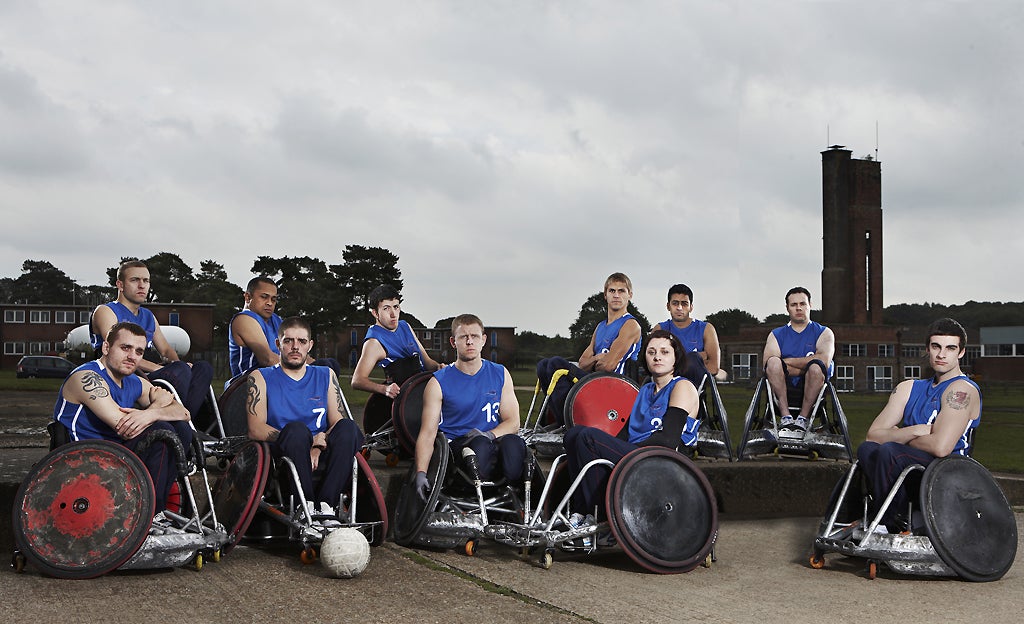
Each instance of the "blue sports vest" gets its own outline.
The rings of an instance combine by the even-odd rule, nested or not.
[[[144,307],[140,307],[138,315],[135,314],[129,309],[118,301],[115,301],[104,304],[114,312],[116,318],[116,322],[132,322],[142,327],[146,331],[147,348],[153,347],[152,339],[157,327],[157,322],[153,313]],[[90,335],[92,347],[96,350],[100,348],[106,336],[100,336],[94,332],[90,318]]]
[[[628,423],[629,431],[629,443],[638,444],[651,436],[654,432],[662,429],[664,416],[669,406],[669,400],[675,385],[684,377],[675,377],[664,387],[658,392],[653,382],[645,384],[640,390],[631,412]],[[687,420],[684,425],[681,437],[684,445],[689,446],[695,445],[700,422],[691,415],[687,415]]]
[[[678,338],[683,346],[685,351],[694,352],[704,350],[704,331],[707,324],[705,321],[693,319],[691,323],[685,328],[679,328],[674,324],[671,318],[659,324],[661,328],[670,332]]]
[[[481,431],[488,431],[497,427],[501,420],[499,410],[505,378],[505,370],[503,366],[487,360],[482,360],[482,368],[474,375],[467,375],[454,366],[445,367],[433,373],[441,386],[442,394],[441,420],[439,427],[449,441],[464,435],[475,428]]]
[[[53,419],[62,423],[68,430],[73,441],[89,439],[102,439],[121,442],[121,437],[108,425],[90,410],[86,406],[68,401],[63,396],[63,383],[53,411]],[[143,387],[140,378],[133,374],[122,379],[122,386],[117,386],[99,361],[95,360],[84,364],[75,369],[72,374],[81,371],[93,371],[99,374],[109,389],[113,399],[120,407],[129,408],[134,407],[141,396]]]
[[[229,323],[229,364],[232,377],[248,371],[260,365],[252,350],[246,346],[241,346],[236,343]],[[239,315],[249,316],[258,322],[266,338],[271,351],[276,354],[280,354],[276,343],[279,328],[282,320],[277,314],[273,314],[269,320],[250,310],[246,309],[232,317],[232,321]]]
[[[364,341],[375,338],[385,350],[386,357],[379,362],[379,366],[386,367],[398,360],[415,355],[420,361],[421,371],[424,367],[423,362],[414,334],[406,321],[399,320],[398,325],[393,332],[377,324],[370,327],[367,331]]]
[[[599,323],[594,333],[594,354],[607,353],[619,334],[622,327],[628,320],[633,319],[632,315],[628,313],[609,324],[604,320]],[[625,363],[630,360],[636,361],[640,350],[640,342],[638,341],[629,348],[617,365],[614,372],[618,374],[623,374],[625,370]]]
[[[298,421],[303,422],[312,433],[326,431],[329,426],[327,414],[328,402],[335,399],[331,386],[331,369],[327,367],[308,365],[302,379],[296,381],[287,375],[279,365],[259,369],[266,383],[267,409],[267,424],[280,431],[287,423]]]
[[[941,409],[941,401],[943,393],[952,382],[958,379],[964,379],[978,390],[980,403],[981,392],[977,384],[965,375],[961,375],[947,380],[933,386],[932,379],[920,379],[913,382],[911,392],[904,409],[903,425],[908,426],[920,424],[931,424]],[[969,431],[979,425],[981,414],[981,406],[979,403],[979,414],[978,418],[971,420],[958,440],[951,455],[966,455],[971,449],[967,448]]]

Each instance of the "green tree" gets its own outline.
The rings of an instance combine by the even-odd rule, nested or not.
[[[227,274],[222,265],[212,260],[205,260],[200,263],[200,270],[196,278],[196,286],[191,300],[197,303],[207,303],[214,304],[213,322],[214,344],[226,344],[228,336],[228,326],[233,315],[241,307],[243,289],[227,280]]]
[[[11,282],[9,300],[33,304],[72,304],[76,303],[79,288],[75,282],[62,271],[48,261],[34,260],[25,260],[22,266],[22,275]]]
[[[401,292],[403,285],[401,270],[397,268],[398,256],[385,248],[354,245],[346,245],[343,251],[343,264],[330,265],[329,270],[336,276],[339,288],[335,292],[342,296],[332,302],[337,307],[337,311],[344,319],[359,322],[373,322],[367,311],[367,297],[372,290],[382,284],[391,285]]]
[[[569,328],[572,351],[567,357],[575,358],[582,354],[588,345],[598,324],[602,321],[607,320],[607,305],[602,291],[590,296],[582,305],[578,317]],[[631,301],[628,305],[627,310],[640,324],[642,335],[646,336],[651,330],[651,325],[649,321],[636,307]]]
[[[738,334],[741,326],[748,325],[759,325],[759,320],[751,314],[745,311],[734,308],[733,308],[707,315],[706,320],[714,325],[719,335],[734,335]]]
[[[274,258],[267,256],[259,256],[250,270],[255,275],[263,275],[277,282],[279,299],[278,313],[283,317],[298,315],[305,316],[313,326],[314,332],[329,332],[340,326],[342,318],[335,306],[330,305],[331,295],[339,289],[335,276],[329,271],[325,261],[307,256]]]

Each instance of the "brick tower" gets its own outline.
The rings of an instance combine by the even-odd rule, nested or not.
[[[872,159],[852,159],[850,150],[835,144],[822,153],[823,215],[822,323],[830,324],[882,325],[883,264],[882,259],[882,224],[880,163]]]

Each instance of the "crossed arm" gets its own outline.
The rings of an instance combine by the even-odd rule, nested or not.
[[[94,371],[80,371],[71,376],[65,384],[62,395],[68,401],[86,406],[124,440],[132,439],[145,431],[149,426],[158,421],[186,421],[191,418],[187,409],[175,400],[170,392],[152,385],[147,380],[140,378],[143,385],[143,391],[137,402],[138,407],[123,408],[114,401],[107,383],[100,374]]]
[[[641,329],[639,324],[636,320],[631,318],[622,325],[618,335],[607,352],[601,353],[595,353],[595,338],[593,334],[590,343],[579,359],[579,368],[585,371],[594,371],[613,372],[617,367],[619,363],[632,346],[636,344],[641,338]]]
[[[815,346],[815,353],[806,356],[794,357],[783,357],[777,340],[774,333],[769,333],[762,359],[766,364],[771,357],[777,357],[785,364],[787,376],[797,376],[802,375],[808,364],[814,360],[819,360],[828,365],[834,357],[835,343],[834,334],[831,329],[827,328],[819,336]]]
[[[908,380],[899,384],[890,396],[886,405],[869,427],[865,440],[879,443],[894,442],[905,444],[939,457],[947,456],[953,451],[959,438],[963,435],[970,420],[978,417],[980,410],[980,398],[974,386],[963,380],[954,381],[943,393],[940,410],[931,423],[900,427],[906,405],[910,397],[913,380]]]

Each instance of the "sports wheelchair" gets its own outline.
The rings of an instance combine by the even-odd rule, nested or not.
[[[555,457],[563,451],[562,441],[566,429],[575,425],[594,426],[614,436],[618,436],[627,422],[640,387],[627,377],[610,373],[593,373],[576,381],[566,397],[563,423],[550,424],[549,403],[556,383],[570,373],[566,368],[555,372],[547,389],[542,389],[539,379],[520,435],[543,457]],[[678,449],[694,458],[699,456],[722,458],[732,461],[735,457],[728,429],[728,417],[714,378],[707,370],[699,355],[687,352],[688,365],[686,377],[695,385],[700,398],[699,428],[696,447]],[[534,409],[543,390],[544,396],[536,413]]]
[[[754,456],[767,454],[804,456],[813,459],[820,457],[853,461],[853,452],[849,435],[847,421],[831,378],[826,375],[826,379],[814,403],[806,431],[779,429],[782,414],[776,413],[778,403],[766,378],[763,374],[757,385],[745,416],[743,433],[737,452],[738,459],[743,460]],[[803,384],[795,386],[787,383],[786,406],[791,415],[799,413],[803,399]]]
[[[400,438],[394,429],[399,418],[395,418],[401,409],[401,401],[405,392],[414,388],[420,401],[423,388],[421,384],[429,380],[431,373],[423,371],[421,362],[417,354],[396,361],[384,369],[386,377],[385,383],[397,383],[400,387],[399,397],[392,399],[374,392],[368,397],[363,414],[363,429],[366,434],[365,445],[367,452],[375,450],[385,455],[386,465],[390,467],[396,466],[400,459],[411,457],[411,451],[401,444]],[[414,378],[418,379],[415,384],[406,385]]]
[[[67,430],[58,422],[49,426],[53,450],[32,468],[21,485],[15,499],[13,524],[16,547],[13,562],[16,571],[23,571],[28,562],[49,576],[74,579],[93,578],[118,569],[125,570],[176,567],[190,564],[198,571],[207,559],[216,562],[235,545],[255,512],[254,500],[258,493],[237,481],[229,497],[222,487],[213,494],[206,472],[202,444],[193,443],[194,463],[189,461],[177,435],[163,429],[147,433],[138,449],[141,454],[153,443],[168,444],[177,459],[177,496],[173,488],[166,509],[154,515],[156,505],[154,485],[145,465],[139,457],[121,444],[104,440],[67,442]],[[195,496],[193,479],[202,484],[202,497]]]
[[[1017,551],[1017,531],[1014,513],[1001,489],[986,469],[973,459],[962,456],[950,456],[934,460],[926,468],[918,463],[903,470],[876,514],[872,516],[869,511],[870,493],[857,461],[837,484],[828,509],[814,540],[810,566],[818,570],[825,566],[825,553],[834,552],[867,560],[867,577],[874,580],[881,562],[897,573],[930,576],[957,576],[970,581],[994,581],[1002,577],[1012,565]],[[879,524],[900,488],[917,488],[917,509],[911,503],[905,516],[908,523],[906,527],[883,527]]]

